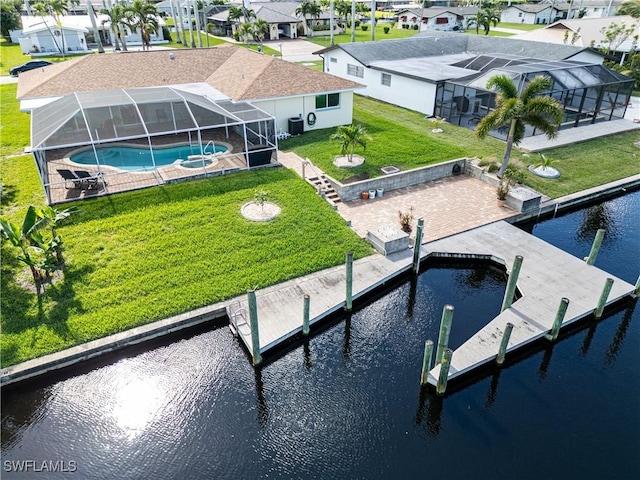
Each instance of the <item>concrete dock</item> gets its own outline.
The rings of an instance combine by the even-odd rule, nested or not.
[[[517,285],[522,296],[503,312],[496,312],[496,317],[477,333],[453,352],[448,378],[450,380],[494,360],[497,355],[506,324],[511,322],[514,326],[507,348],[507,354],[545,336],[551,328],[562,298],[566,297],[570,301],[562,327],[591,315],[595,309],[607,278],[612,278],[614,282],[606,304],[611,304],[633,293],[634,286],[615,277],[602,270],[504,222],[497,222],[486,226],[427,244],[425,255],[447,258],[485,258],[490,255],[495,261],[506,265],[507,271],[511,270],[516,254],[524,257]],[[431,370],[428,380],[431,385],[436,385],[440,370],[439,364]],[[452,329],[456,329],[454,317]]]
[[[517,349],[545,335],[550,330],[562,296],[569,298],[570,302],[563,326],[592,314],[608,277],[614,278],[614,282],[607,305],[633,293],[633,286],[505,222],[501,221],[423,245],[422,259],[429,257],[463,259],[488,258],[510,269],[516,255],[522,255],[524,259],[517,286],[523,296],[503,313],[496,312],[496,318],[454,352],[449,375],[450,380],[495,359],[505,326],[509,321],[515,325],[506,352]],[[311,295],[310,325],[345,307],[345,266],[340,266],[256,292],[259,330],[259,346],[261,356],[302,331],[304,294]],[[388,256],[375,255],[353,262],[353,290],[355,300],[411,268],[411,250]],[[230,318],[238,311],[232,323],[237,323],[237,332],[250,353],[253,353],[246,296],[229,309]],[[429,382],[435,385],[439,372],[439,366],[430,371]]]

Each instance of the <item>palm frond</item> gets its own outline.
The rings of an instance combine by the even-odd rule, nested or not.
[[[553,84],[553,82],[551,78],[542,75],[538,75],[526,85],[520,97],[523,103],[526,104],[533,99],[537,97],[545,91],[550,89]]]
[[[493,90],[497,90],[500,96],[504,98],[504,100],[518,97],[518,91],[517,87],[511,78],[504,74],[500,74],[490,78],[486,83],[487,88]]]

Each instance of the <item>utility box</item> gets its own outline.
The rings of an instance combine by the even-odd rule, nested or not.
[[[292,135],[299,135],[304,133],[304,122],[303,118],[292,117],[288,119],[289,133]]]

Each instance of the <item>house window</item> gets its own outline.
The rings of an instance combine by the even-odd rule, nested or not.
[[[359,78],[363,78],[364,76],[364,67],[350,64],[348,64],[347,67],[347,74],[351,76],[354,76]]]
[[[330,62],[333,63],[337,63],[337,58],[333,57],[330,57]]]
[[[519,12],[518,15],[518,17],[522,17],[523,13],[522,15],[522,12]]]
[[[329,94],[316,95],[315,100],[316,105],[316,109],[336,108],[340,106],[340,93],[331,93]]]
[[[448,18],[446,17],[438,17],[440,18],[436,18],[436,24],[448,24]]]
[[[387,73],[382,73],[381,76],[381,84],[385,86],[390,86],[391,84],[391,75]]]

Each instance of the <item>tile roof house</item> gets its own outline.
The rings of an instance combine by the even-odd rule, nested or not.
[[[223,46],[207,49],[137,52],[122,53],[110,55],[92,55],[52,65],[44,69],[26,73],[20,76],[17,94],[24,112],[43,104],[49,99],[76,92],[109,90],[119,88],[137,88],[201,83],[214,88],[234,101],[247,101],[275,116],[279,129],[288,129],[287,119],[314,112],[316,116],[315,128],[325,128],[351,123],[353,90],[362,86],[354,81],[323,73],[292,63],[235,46]],[[316,109],[316,95],[339,94],[341,103],[325,111]]]
[[[52,203],[78,198],[80,194],[98,195],[148,186],[196,175],[216,174],[268,164],[277,153],[277,140],[287,132],[298,134],[306,130],[328,128],[352,123],[353,90],[360,87],[358,83],[232,45],[207,49],[150,51],[86,56],[24,73],[19,78],[17,94],[22,110],[32,114],[31,145],[48,201]],[[101,181],[71,183],[61,175],[66,171],[81,167],[90,171]],[[132,158],[148,158],[152,159],[142,166],[130,164]],[[143,150],[140,157],[121,151],[133,147]],[[190,153],[166,151],[185,147]],[[212,153],[221,145],[225,147],[224,153]],[[82,152],[86,157],[82,161],[74,159]]]

